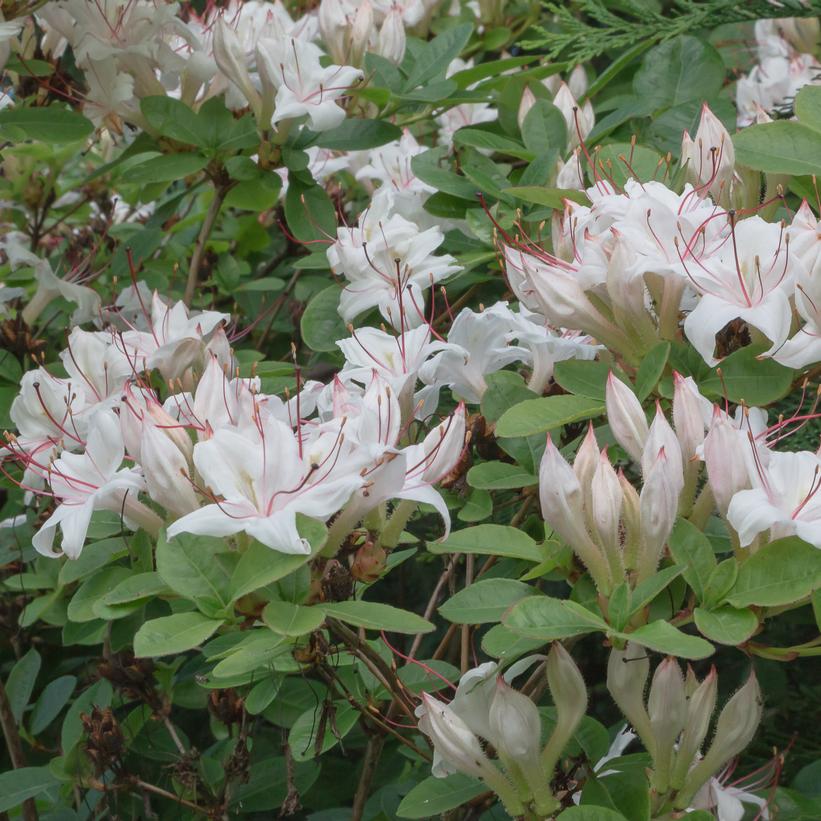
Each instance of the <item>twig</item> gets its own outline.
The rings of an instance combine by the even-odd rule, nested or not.
[[[424,620],[430,620],[441,592],[457,566],[461,554],[457,553],[452,555],[449,565],[441,575],[431,595],[423,615]],[[423,638],[423,634],[420,633],[415,636],[407,657],[414,659]]]
[[[463,624],[461,630],[461,642],[460,667],[462,674],[466,673],[470,666],[470,638],[471,624]],[[469,553],[466,557],[465,578],[465,588],[469,587],[472,583],[473,579],[474,561],[474,555]]]
[[[165,798],[209,817],[212,815],[211,811],[195,803],[174,794],[162,788],[136,778],[133,783],[140,789]]]
[[[18,769],[25,767],[25,759],[17,725],[5,687],[0,679],[0,721],[13,768]],[[37,821],[38,816],[34,799],[30,798],[24,801],[22,805],[23,821]]]
[[[203,222],[191,260],[183,299],[186,306],[190,306],[198,284],[200,266],[206,245],[223,202],[229,189],[216,185],[214,195]]]
[[[362,769],[353,800],[352,811],[352,821],[361,821],[372,782],[378,766],[381,753],[386,739],[385,735],[373,735],[368,739],[363,762]]]

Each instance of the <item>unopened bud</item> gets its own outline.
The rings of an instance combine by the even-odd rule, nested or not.
[[[406,34],[401,12],[398,8],[393,7],[383,21],[379,34],[377,49],[378,54],[391,62],[398,65],[403,60],[406,48]]]
[[[705,421],[704,414],[706,400],[701,396],[692,377],[685,378],[679,372],[673,372],[674,383],[673,416],[675,432],[682,450],[682,455],[685,461],[692,459],[703,442],[705,435]]]
[[[528,113],[536,103],[536,98],[535,96],[529,87],[525,87],[519,107],[517,117],[519,128],[521,129]]]
[[[743,449],[750,446],[746,441],[746,437],[729,419],[722,415],[719,409],[715,408],[712,425],[704,440],[703,453],[709,479],[718,510],[726,516],[731,499],[740,490],[750,488],[750,479],[746,460],[743,456]]]
[[[715,709],[717,692],[717,675],[714,665],[702,682],[688,695],[687,718],[677,751],[675,764],[671,779],[671,786],[676,789],[681,789],[685,782],[690,768],[694,762],[708,731],[712,715]],[[692,685],[695,678],[689,667],[685,689]]]
[[[585,713],[587,706],[587,692],[584,680],[575,662],[560,642],[554,642],[546,662],[546,674],[551,695],[557,711],[557,723],[541,755],[542,769],[549,779],[562,751],[574,734]]]
[[[649,672],[649,660],[646,649],[634,643],[628,643],[624,650],[612,649],[608,660],[607,679],[607,688],[619,708],[638,734],[649,753],[654,756],[655,744],[650,719],[644,704],[644,692]]]
[[[737,755],[750,743],[759,725],[762,713],[762,701],[761,692],[754,673],[751,673],[745,684],[735,693],[722,710],[718,720],[712,745],[702,760],[690,771],[685,786],[676,801],[676,806],[680,808],[688,806],[690,799],[707,780],[732,758]]]
[[[653,755],[654,767],[653,786],[661,795],[668,790],[675,743],[685,725],[687,716],[687,704],[682,673],[678,663],[673,657],[667,657],[658,666],[654,674],[648,698],[648,712],[655,743]]]
[[[611,372],[608,378],[606,388],[606,409],[609,425],[617,441],[634,461],[641,462],[643,449],[649,434],[649,430],[644,412],[638,399],[631,389]]]

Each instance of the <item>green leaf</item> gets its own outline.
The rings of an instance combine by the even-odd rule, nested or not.
[[[638,398],[642,401],[650,395],[656,386],[662,375],[666,366],[672,345],[668,342],[661,342],[653,348],[643,359],[637,372],[635,389]]]
[[[589,805],[572,807],[564,811],[558,816],[557,821],[629,821],[622,814],[614,810],[608,808]]]
[[[262,618],[265,624],[274,632],[283,636],[299,636],[308,634],[318,629],[324,623],[325,613],[318,607],[306,607],[283,601],[272,601],[263,609]]]
[[[163,530],[158,537],[156,552],[156,564],[159,577],[174,591],[185,598],[209,600],[219,606],[226,607],[231,600],[229,592],[231,573],[225,562],[225,542],[219,538],[182,533],[169,541]]]
[[[536,592],[534,588],[522,582],[510,579],[497,578],[479,580],[458,592],[438,608],[441,615],[453,623],[464,624],[477,624],[499,622],[507,609],[524,598],[532,595]]]
[[[85,581],[75,593],[68,606],[68,618],[74,622],[90,622],[98,618],[94,610],[95,605],[103,599],[104,595],[130,576],[132,572],[127,568],[119,565],[104,568]]]
[[[785,396],[791,388],[794,372],[771,359],[760,359],[755,358],[766,348],[759,346],[747,346],[734,352],[724,359],[720,364],[721,376],[714,369],[710,376],[700,382],[702,392],[724,397],[726,390],[726,396],[729,401],[737,403],[743,402],[750,406],[762,406],[767,405]],[[821,151],[821,136],[819,147]]]
[[[496,434],[501,437],[527,436],[552,430],[570,423],[596,417],[604,413],[604,402],[587,397],[571,395],[560,395],[525,401],[511,408],[502,415],[496,426]]]
[[[321,148],[342,151],[361,150],[373,148],[384,145],[401,137],[402,133],[401,129],[395,125],[382,120],[348,118],[335,128],[321,133],[307,143]]]
[[[609,623],[614,629],[618,631],[622,630],[627,623],[631,612],[631,592],[627,582],[621,582],[613,591],[609,597],[607,610]]]
[[[200,644],[210,637],[222,625],[223,620],[209,618],[197,612],[176,613],[170,616],[153,619],[144,623],[134,636],[134,653],[137,658],[154,657],[182,653]]]
[[[424,152],[411,158],[411,168],[416,177],[434,187],[440,192],[477,204],[477,186],[469,180],[449,170],[450,160],[447,147],[439,147]]]
[[[77,559],[66,559],[59,570],[58,583],[64,586],[89,576],[102,567],[127,555],[128,551],[127,545],[122,538],[111,538],[92,543],[85,546]]]
[[[529,160],[533,158],[533,154],[520,143],[509,138],[481,128],[465,127],[455,132],[454,143],[461,146],[467,146],[489,151],[502,153],[515,157]]]
[[[542,561],[544,557],[537,543],[523,531],[512,527],[493,524],[485,524],[452,532],[448,538],[442,542],[428,543],[428,550],[433,553],[462,553],[488,555],[528,560],[537,563]]]
[[[695,593],[699,601],[703,601],[708,580],[716,565],[715,555],[710,541],[700,529],[685,519],[678,519],[668,540],[668,545],[676,564],[684,568],[683,575],[685,580]]]
[[[443,778],[427,777],[406,794],[396,811],[398,818],[425,819],[434,818],[467,802],[489,790],[481,781],[460,773],[455,773]]]
[[[129,168],[122,175],[123,182],[130,183],[147,184],[180,180],[203,169],[207,164],[207,159],[201,155],[190,153],[178,153],[153,157]]]
[[[102,600],[105,605],[111,606],[122,605],[173,593],[159,574],[153,571],[133,574],[125,579],[104,595]]]
[[[770,543],[748,558],[739,569],[737,580],[727,597],[731,604],[740,608],[750,605],[769,606],[778,606],[791,604],[809,595],[821,585],[821,552],[797,537],[790,537]]]
[[[766,173],[809,175],[821,173],[821,133],[799,122],[780,120],[773,122],[750,126],[732,136],[735,150],[737,163]]]
[[[18,133],[27,139],[56,144],[67,143],[83,140],[93,132],[94,128],[93,124],[79,113],[52,105],[47,107],[30,108],[16,107],[0,111],[0,134],[8,134],[7,139],[16,142]]]
[[[662,653],[688,659],[698,659],[705,658],[713,654],[715,650],[713,646],[702,638],[686,634],[674,626],[665,621],[659,620],[643,626],[632,632],[622,636],[633,642],[650,649]]]
[[[43,767],[24,767],[8,771],[0,774],[0,812],[5,812],[18,806],[28,799],[39,795],[60,783],[47,765]]]
[[[639,69],[634,76],[633,89],[637,98],[656,109],[668,108],[690,101],[702,101],[717,96],[724,83],[725,69],[720,55],[713,47],[694,37],[684,35],[660,44],[646,54]]]
[[[6,682],[6,689],[11,712],[15,720],[19,723],[28,704],[41,666],[41,657],[36,649],[32,648],[14,664]]]
[[[596,149],[594,156],[597,168],[601,169],[600,174],[610,179],[618,186],[623,186],[631,177],[643,181],[653,180],[660,168],[666,170],[666,165],[662,163],[662,157],[657,151],[638,145],[634,146],[629,143],[611,143]]]
[[[288,735],[288,743],[295,761],[300,762],[309,760],[334,748],[355,726],[360,716],[359,712],[346,702],[339,701],[333,703],[334,709],[333,719],[323,722],[319,722],[316,708],[312,707],[301,715],[295,722]],[[320,741],[317,736],[321,728],[323,735]]]
[[[197,114],[203,142],[211,151],[232,152],[258,147],[260,141],[253,117],[249,114],[236,119],[231,111],[227,109],[221,96],[215,96],[205,102],[200,108]]]
[[[800,123],[811,128],[817,132],[821,132],[821,86],[808,84],[801,88],[796,96],[794,107],[795,113]]]
[[[329,286],[313,296],[307,305],[300,321],[300,331],[303,340],[308,347],[315,351],[337,351],[336,341],[343,338],[347,335],[345,323],[338,312],[338,308],[341,290],[340,286],[334,284]]]
[[[523,141],[528,150],[537,156],[543,156],[553,153],[563,155],[567,141],[567,127],[563,116],[556,106],[544,99],[537,99],[526,115],[522,124],[521,132]]]
[[[727,594],[736,582],[739,566],[735,557],[729,557],[718,564],[711,573],[704,590],[703,604],[708,608],[712,608],[723,602]]]
[[[148,124],[162,135],[182,143],[200,147],[204,147],[208,144],[203,140],[201,123],[196,113],[183,102],[175,98],[164,96],[143,97],[140,102],[140,109]]]
[[[240,182],[231,188],[225,199],[225,206],[251,211],[260,212],[272,208],[278,201],[282,185],[280,177],[274,173],[260,171],[254,179]]]
[[[759,621],[755,614],[749,609],[740,609],[727,605],[712,610],[696,607],[694,611],[694,618],[696,626],[705,637],[720,644],[735,646],[742,644],[750,638],[758,627]]]
[[[280,675],[271,675],[260,681],[252,687],[245,700],[245,708],[248,713],[252,715],[257,715],[263,712],[271,703],[277,695],[281,687],[284,677]]]
[[[72,675],[63,675],[49,682],[43,689],[32,710],[29,722],[29,731],[34,737],[47,728],[68,702],[77,684],[77,678]]]
[[[555,363],[554,379],[563,388],[570,393],[596,399],[601,403],[605,401],[607,379],[612,367],[607,363],[588,360],[569,359]]]
[[[545,642],[598,631],[608,632],[609,627],[603,619],[576,602],[544,596],[531,596],[519,602],[503,617],[503,624],[515,633],[526,637],[539,639]]]
[[[541,205],[558,210],[564,210],[564,200],[569,200],[585,205],[589,205],[589,199],[584,193],[571,189],[562,189],[537,186],[517,186],[503,188],[504,192],[512,195],[518,199],[533,204]]]
[[[633,590],[631,608],[629,615],[633,616],[649,604],[678,576],[686,572],[685,568],[675,565],[657,571],[653,576],[639,583]]]
[[[242,555],[234,570],[230,584],[230,600],[235,601],[245,595],[287,576],[310,560],[310,555],[285,554],[272,550],[255,540]],[[317,547],[322,538],[315,543],[311,540],[313,545]]]
[[[335,209],[327,193],[310,178],[310,182],[300,175],[290,173],[288,189],[285,198],[284,210],[287,222],[292,234],[299,240],[307,241],[319,239],[324,240],[328,236],[337,236],[337,218]]]
[[[527,638],[519,635],[510,630],[502,624],[497,624],[490,628],[482,639],[481,649],[489,656],[504,661],[511,661],[535,650],[543,646],[544,642],[540,639]]]
[[[522,488],[538,484],[538,478],[527,472],[517,465],[503,462],[491,461],[472,466],[467,474],[467,481],[471,487],[490,490]]]
[[[241,642],[233,648],[231,652],[214,667],[213,676],[229,679],[266,668],[268,675],[275,659],[288,653],[290,648],[283,637],[265,629],[255,629],[247,632]]]
[[[450,28],[427,43],[419,50],[405,86],[405,91],[411,91],[422,85],[429,84],[430,80],[444,74],[453,59],[457,57],[467,43],[473,30],[472,24],[466,23]]]
[[[100,679],[81,693],[75,700],[67,712],[61,728],[61,746],[63,754],[67,756],[83,735],[83,727],[81,717],[82,713],[90,713],[93,706],[104,708],[110,706],[113,695],[113,687],[107,679]]]
[[[321,611],[328,617],[359,627],[390,632],[414,634],[430,632],[436,628],[427,620],[411,612],[381,603],[360,601],[346,601],[342,602],[317,604],[314,608]]]

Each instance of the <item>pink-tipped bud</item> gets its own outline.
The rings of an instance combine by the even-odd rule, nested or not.
[[[735,166],[735,158],[731,135],[705,102],[702,108],[700,121],[694,140],[685,132],[682,143],[681,162],[687,165],[687,178],[703,196],[708,194],[723,202],[729,202],[730,188]]]
[[[609,425],[617,441],[634,461],[641,462],[643,449],[649,434],[649,430],[644,412],[638,399],[631,389],[611,372],[608,378],[606,388],[606,409]]]
[[[595,531],[601,545],[608,555],[612,553],[620,554],[620,540],[619,527],[623,498],[623,494],[618,477],[607,455],[606,450],[602,450],[591,484],[592,508],[592,518]]]
[[[646,477],[656,463],[660,452],[664,450],[666,458],[666,464],[670,474],[670,480],[674,487],[679,482],[683,487],[683,465],[681,449],[676,435],[657,402],[656,407],[656,414],[650,427],[649,432],[642,454],[642,473]]]
[[[392,7],[390,12],[386,16],[380,29],[377,47],[377,53],[384,58],[397,65],[402,62],[406,48],[406,34],[401,12],[397,7]]]
[[[750,447],[747,437],[716,407],[712,424],[703,444],[703,452],[711,488],[719,511],[725,516],[732,498],[739,490],[750,488],[750,477],[745,456],[745,449]]]
[[[672,530],[676,518],[681,488],[681,471],[671,466],[664,449],[660,449],[656,462],[646,476],[640,496],[641,530],[641,545],[638,563],[638,579],[649,578],[656,570],[665,544]]]
[[[705,435],[705,411],[709,406],[707,400],[702,397],[692,377],[685,378],[679,372],[674,372],[673,422],[684,460],[688,461],[694,457],[698,448],[702,445]]]

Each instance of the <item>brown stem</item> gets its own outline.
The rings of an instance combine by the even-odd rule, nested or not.
[[[442,590],[447,583],[457,566],[461,554],[457,553],[452,555],[450,562],[440,577],[430,597],[423,616],[424,620],[430,620]],[[414,659],[424,635],[420,633],[415,636],[408,655],[410,659]]]
[[[190,306],[198,284],[200,267],[206,245],[223,202],[228,192],[227,188],[217,186],[211,203],[209,207],[202,225],[191,260],[183,299],[186,306]]]
[[[361,821],[372,782],[378,767],[380,756],[387,736],[379,734],[371,736],[367,742],[362,769],[353,800],[352,811],[352,821]]]
[[[468,624],[463,624],[461,630],[461,645],[460,668],[462,674],[466,673],[470,666],[470,644],[471,626]],[[469,587],[472,583],[473,579],[474,565],[474,555],[469,553],[466,557],[465,578],[465,588]]]
[[[0,679],[0,721],[11,761],[13,769],[19,769],[25,766],[25,759],[16,720],[13,714],[10,702],[3,682]],[[24,801],[22,805],[22,812],[24,821],[37,821],[38,816],[34,799],[30,798]]]
[[[162,788],[136,778],[133,783],[140,789],[167,799],[200,813],[208,817],[212,815],[211,811],[195,803],[174,794]]]

